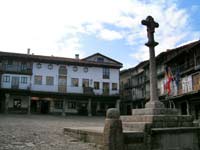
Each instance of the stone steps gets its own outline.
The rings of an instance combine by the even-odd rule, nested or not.
[[[122,116],[120,117],[123,123],[124,122],[167,122],[165,121],[176,122],[174,121],[179,122],[191,122],[193,121],[193,117],[192,116],[182,115],[133,115],[131,116]]]
[[[67,127],[63,129],[64,133],[78,140],[80,140],[84,142],[94,143],[97,144],[98,148],[98,150],[102,150],[103,140],[103,128],[97,127],[87,127],[73,128],[69,128]],[[142,147],[144,147],[144,132],[140,131],[137,131],[123,130],[124,137],[124,141],[127,146],[131,148],[137,148],[136,150]]]
[[[144,132],[147,125],[152,123],[148,122],[150,123],[146,122],[124,122],[122,123],[123,125],[123,130],[126,131],[131,131]]]
[[[152,128],[162,128],[185,127],[190,127],[194,126],[193,121],[192,123],[193,118],[192,116],[174,115],[136,115],[132,116],[121,116],[121,118],[123,126],[124,131],[128,130],[129,131],[139,131],[143,132],[147,129]]]

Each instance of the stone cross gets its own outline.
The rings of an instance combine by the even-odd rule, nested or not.
[[[156,65],[155,52],[154,47],[159,44],[158,43],[154,41],[154,36],[155,28],[158,28],[159,26],[160,25],[156,22],[154,20],[152,16],[149,16],[145,19],[147,20],[142,20],[141,24],[147,26],[147,32],[148,42],[145,44],[148,48],[149,46],[150,60],[149,58],[150,72],[150,101],[144,106],[147,108],[164,108],[164,104],[159,101],[158,97],[157,84],[157,80]]]
[[[158,43],[154,41],[154,36],[155,28],[158,28],[159,26],[159,24],[158,23],[154,21],[153,17],[149,16],[145,19],[147,20],[142,20],[142,25],[146,25],[147,27],[147,32],[148,42],[145,44],[149,47],[156,47],[154,46],[158,45]]]

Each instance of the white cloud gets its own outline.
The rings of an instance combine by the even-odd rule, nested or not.
[[[79,53],[84,56],[87,52],[83,48],[83,44],[80,39],[82,35],[90,36],[109,41],[124,39],[128,42],[124,44],[135,46],[134,51],[130,52],[133,58],[139,60],[148,58],[148,49],[142,45],[147,41],[146,36],[146,31],[145,27],[141,25],[141,19],[145,19],[147,15],[152,15],[159,22],[160,26],[156,31],[155,39],[161,44],[156,48],[158,52],[175,46],[181,41],[190,37],[189,35],[193,34],[188,25],[187,21],[189,18],[188,12],[183,9],[179,9],[176,4],[176,0],[163,0],[155,1],[152,0],[148,2],[144,0],[74,0],[8,0],[4,1],[0,1],[0,44],[0,50],[5,51],[26,52],[26,48],[31,48],[33,53],[38,54],[73,57],[75,53]],[[114,28],[108,28],[107,25],[113,26]]]
[[[122,35],[120,33],[113,30],[104,29],[100,31],[99,36],[100,38],[106,40],[110,41],[115,40],[122,39]]]
[[[144,46],[140,46],[139,49],[140,50],[129,55],[134,58],[139,62],[144,61],[142,60],[147,60],[149,57],[149,52],[148,48],[147,48]]]

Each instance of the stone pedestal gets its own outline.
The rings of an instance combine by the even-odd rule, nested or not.
[[[178,115],[178,111],[177,109],[159,108],[145,108],[143,109],[133,109],[132,112],[132,116],[121,116],[122,121],[124,130],[132,131],[136,131],[147,132],[152,128],[162,128],[181,127],[193,127],[196,125],[194,124],[193,123],[193,117],[188,115]]]
[[[108,109],[107,111],[105,123],[103,134],[103,144],[104,150],[124,150],[124,140],[123,136],[122,123],[120,119],[120,115],[118,110],[115,108],[110,108],[112,109]]]

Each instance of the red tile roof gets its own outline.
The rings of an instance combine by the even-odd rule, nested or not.
[[[28,54],[15,53],[5,52],[0,51],[0,57],[1,59],[10,57],[11,58],[15,59],[26,60],[36,62],[54,63],[65,64],[77,65],[84,66],[89,66],[104,67],[117,68],[121,68],[122,66],[122,64],[120,63],[109,63],[101,62],[103,63],[97,62],[88,61],[84,59],[77,59],[61,57],[49,56],[36,55]]]

